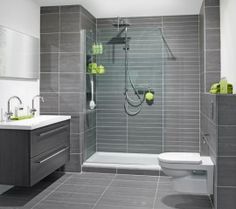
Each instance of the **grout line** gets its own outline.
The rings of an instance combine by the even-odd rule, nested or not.
[[[162,60],[162,71],[161,69],[162,77],[162,97],[161,95],[162,102],[161,106],[162,106],[161,110],[162,116],[162,122],[161,126],[162,130],[161,129],[162,133],[162,145],[161,148],[163,153],[165,150],[165,145],[164,147],[165,143],[165,103],[166,99],[165,90],[165,72],[164,74],[165,70],[165,61],[163,61],[163,58]],[[164,35],[164,30],[163,32],[164,26],[164,17],[161,17],[161,19],[162,31],[161,31]],[[164,55],[165,54],[164,51],[164,44],[163,41],[161,45],[162,49],[161,54],[162,54],[162,59]]]
[[[60,63],[61,55],[62,54],[58,53],[58,73],[57,71],[58,75],[57,73],[58,79],[57,77],[58,81],[58,105],[57,103],[58,108],[58,112],[59,116],[61,113],[60,111],[61,107],[60,102],[61,94],[60,90],[61,92],[60,81],[60,69],[61,71],[60,67],[61,69]],[[58,50],[60,53],[61,49],[61,7],[59,7],[59,18],[58,16],[59,26],[58,41],[59,41],[58,46]]]
[[[155,205],[158,198],[157,197],[159,185],[160,178],[160,174],[159,172],[158,181],[157,179],[157,184],[155,194],[153,202],[153,209],[155,209]]]
[[[104,191],[100,196],[99,198],[94,205],[92,209],[96,209],[95,208],[100,201],[104,195],[105,193],[109,188],[113,182],[115,178],[117,175],[118,174],[115,174],[111,181],[107,186]]]
[[[30,208],[32,209],[36,207],[37,206],[46,199],[60,187],[68,180],[72,178],[73,175],[71,175],[71,176],[67,178],[62,182],[60,183],[62,184],[60,184],[50,192],[43,198],[32,207]]]
[[[199,153],[201,153],[201,94],[202,96],[201,87],[202,89],[201,85],[202,81],[201,80],[201,70],[202,64],[201,66],[201,61],[203,61],[201,57],[202,57],[201,54],[201,30],[200,23],[201,25],[200,19],[200,15],[198,15],[198,22],[199,20],[198,25],[198,50],[199,56],[198,54],[199,64],[199,76],[198,74],[199,78],[199,94],[198,98],[199,112],[198,124],[199,126],[199,137],[198,141],[199,147]]]

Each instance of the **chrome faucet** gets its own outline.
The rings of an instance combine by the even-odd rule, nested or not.
[[[19,101],[20,105],[22,105],[22,103],[21,99],[17,96],[13,96],[9,98],[8,103],[8,110],[6,114],[7,115],[7,119],[10,120],[11,118],[12,115],[13,117],[13,112],[11,110],[11,100],[16,99]]]
[[[38,98],[43,102],[44,102],[44,98],[42,96],[38,95],[37,95],[33,97],[32,102],[32,107],[31,112],[34,117],[35,115],[35,114],[37,111],[37,109],[35,109],[35,103],[34,103],[36,98]]]

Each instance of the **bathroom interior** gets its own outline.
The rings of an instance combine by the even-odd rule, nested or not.
[[[0,0],[0,173],[0,208],[21,209],[166,209],[236,209],[236,95],[236,72],[234,68],[234,61],[236,54],[235,28],[236,14],[236,2],[232,0],[108,0]]]

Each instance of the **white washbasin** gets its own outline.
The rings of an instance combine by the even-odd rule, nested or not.
[[[47,115],[40,115],[42,116],[37,116],[33,118],[29,119],[21,120],[17,121],[13,121],[1,122],[0,125],[0,129],[6,129],[25,130],[32,130],[46,126],[56,123],[71,119],[71,116],[65,116]]]

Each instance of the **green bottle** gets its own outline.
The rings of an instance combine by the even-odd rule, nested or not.
[[[224,77],[223,77],[220,82],[220,94],[227,94],[228,92],[228,86],[227,79]]]

